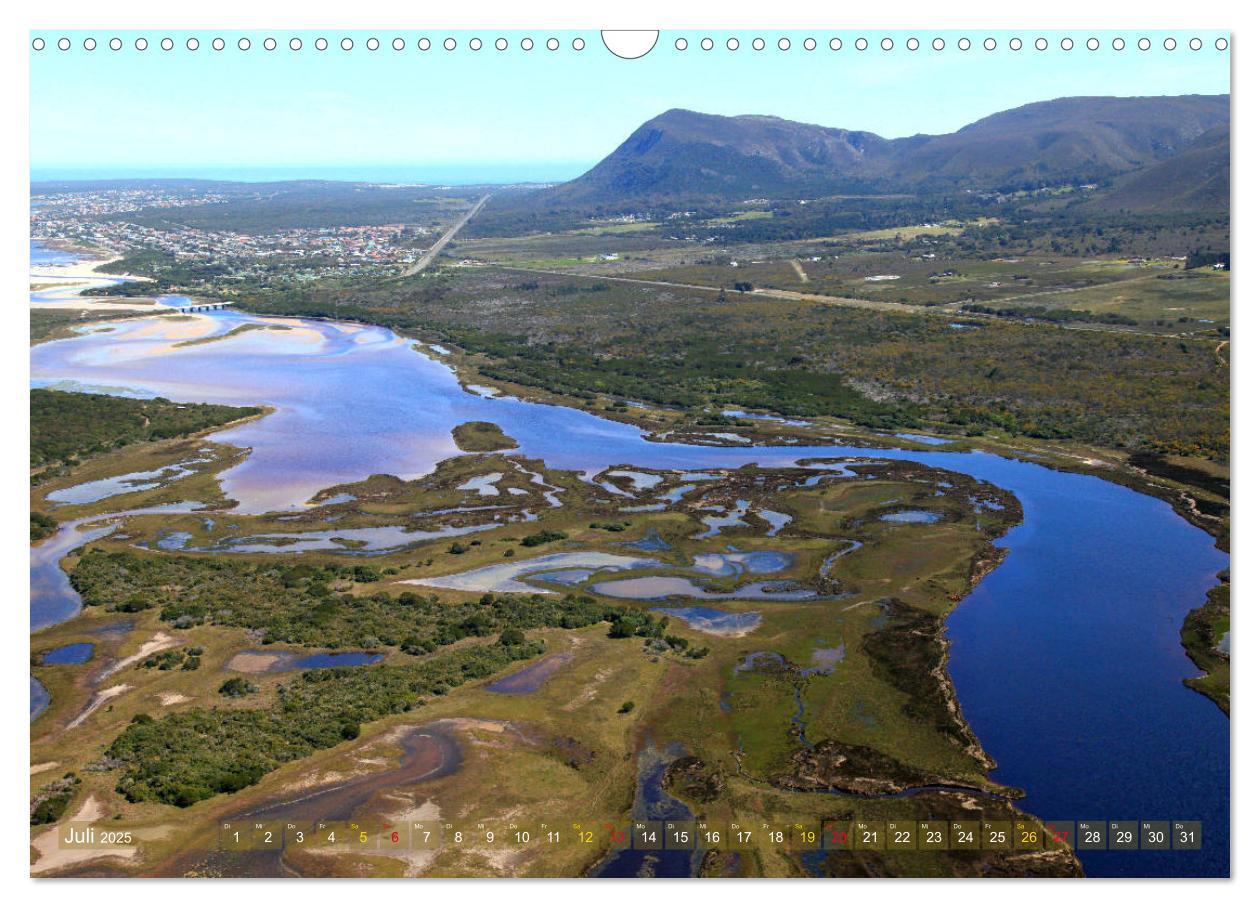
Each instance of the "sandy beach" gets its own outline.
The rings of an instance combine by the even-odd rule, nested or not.
[[[83,290],[106,286],[123,281],[149,281],[146,277],[131,275],[107,275],[99,273],[96,269],[121,257],[94,259],[62,264],[38,265],[30,268],[30,283],[41,288],[32,292],[30,304],[34,308],[68,308],[98,311],[149,311],[156,304],[152,299],[144,298],[127,300],[79,296]]]

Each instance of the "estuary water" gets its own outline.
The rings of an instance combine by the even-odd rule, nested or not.
[[[521,445],[517,452],[557,468],[593,473],[621,463],[647,469],[701,470],[755,463],[779,467],[807,457],[896,457],[969,474],[1012,491],[1023,504],[1026,520],[1002,541],[1010,553],[949,618],[950,667],[966,717],[998,765],[993,777],[1029,792],[1022,806],[1047,820],[1202,820],[1204,849],[1196,852],[1081,852],[1089,875],[1226,875],[1229,871],[1229,722],[1216,706],[1181,683],[1197,671],[1179,646],[1183,614],[1201,604],[1227,559],[1208,535],[1180,519],[1167,504],[1106,481],[979,452],[897,451],[851,447],[744,447],[651,443],[633,427],[572,409],[466,392],[448,368],[384,328],[300,319],[265,319],[221,311],[179,321],[143,317],[32,348],[32,384],[101,388],[179,400],[272,405],[274,414],[214,435],[212,439],[252,449],[249,458],[222,474],[224,490],[246,512],[301,509],[316,491],[380,472],[416,478],[459,451],[449,434],[452,426],[475,419],[496,422]],[[222,337],[243,325],[257,328]]]

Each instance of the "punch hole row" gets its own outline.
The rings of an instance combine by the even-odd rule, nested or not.
[[[423,53],[440,46],[447,53],[459,49],[459,40],[448,36],[438,44],[427,37],[420,37],[414,47]],[[1054,44],[1044,36],[1032,40],[1032,49],[1045,52],[1053,46],[1063,51],[1073,51],[1077,45],[1073,38],[1064,37]],[[309,44],[317,51],[325,51],[334,46],[346,52],[353,51],[357,46],[354,39],[345,36],[334,44],[320,36]],[[991,36],[979,41],[979,47],[991,53],[1003,44]],[[696,43],[701,51],[711,51],[720,45],[712,37],[703,37]],[[872,42],[863,36],[853,40],[852,49],[861,52],[872,48]],[[380,39],[372,36],[363,41],[362,47],[369,51],[379,51],[383,45]],[[189,36],[181,46],[192,53],[201,49],[201,39]],[[875,46],[886,52],[896,49],[897,43],[892,37],[883,37]],[[264,51],[275,51],[281,46],[275,37],[266,37],[259,44]],[[486,45],[481,38],[474,37],[465,42],[464,47],[471,51],[481,51]],[[933,51],[942,52],[950,45],[944,38],[936,37],[927,44]],[[156,45],[163,51],[174,51],[178,45],[174,39],[164,36]],[[498,37],[491,43],[498,52],[507,51],[513,44],[508,38]],[[1139,51],[1147,51],[1156,46],[1150,37],[1140,37],[1134,44]],[[229,45],[223,37],[215,37],[209,43],[210,50],[223,52]],[[255,47],[250,38],[242,37],[233,43],[238,51],[249,51]],[[821,45],[818,39],[807,37],[799,43],[804,51],[814,51]],[[747,45],[754,51],[764,51],[769,45],[763,37],[755,37]],[[791,38],[781,37],[772,43],[781,51],[790,51],[794,45]],[[1097,52],[1104,43],[1094,36],[1083,41],[1083,48]],[[60,37],[54,44],[59,51],[69,51],[75,45],[69,37]],[[902,45],[906,51],[917,51],[923,46],[918,38],[908,37]],[[1011,52],[1024,50],[1024,40],[1013,37],[1004,43]],[[397,52],[406,50],[409,42],[396,36],[387,45]],[[294,52],[303,50],[306,45],[301,38],[291,37],[285,45]],[[831,37],[825,44],[831,51],[842,51],[845,45],[840,37]],[[558,38],[550,37],[541,43],[549,51],[558,51],[563,44]],[[121,51],[126,44],[121,38],[111,37],[105,44],[112,51]],[[737,37],[729,37],[721,46],[730,51],[738,51],[742,45]],[[955,43],[957,50],[965,52],[974,47],[971,39],[962,36]],[[1112,51],[1123,51],[1128,46],[1124,38],[1116,37],[1109,42]],[[517,44],[520,50],[529,52],[537,45],[532,38],[524,37]],[[132,42],[136,51],[147,51],[151,46],[148,39],[139,37]],[[1205,42],[1197,36],[1185,42],[1190,51],[1200,51]],[[575,37],[568,45],[574,51],[584,51],[587,42],[581,37]],[[691,45],[686,37],[678,37],[674,42],[675,51],[687,51]],[[91,36],[81,41],[82,50],[95,51],[99,42]],[[1178,49],[1178,40],[1167,36],[1160,44],[1165,51]],[[33,51],[44,51],[48,45],[43,37],[35,37],[31,44]],[[1229,48],[1228,39],[1221,37],[1214,40],[1213,45],[1219,52]]]

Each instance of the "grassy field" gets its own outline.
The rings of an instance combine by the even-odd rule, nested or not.
[[[954,695],[948,686],[907,687],[903,676],[935,661],[939,630],[894,642],[904,621],[935,623],[969,587],[990,540],[1019,518],[1018,504],[997,489],[914,465],[859,465],[860,476],[801,487],[811,470],[726,471],[658,512],[625,513],[618,509],[655,493],[620,484],[622,496],[537,463],[489,452],[453,458],[431,476],[410,483],[379,476],[317,495],[323,501],[296,521],[240,515],[232,532],[242,537],[284,526],[296,535],[339,513],[342,525],[366,525],[485,500],[467,480],[500,472],[500,485],[529,489],[503,508],[542,508],[540,520],[459,537],[460,549],[441,539],[370,559],[335,553],[281,556],[143,552],[132,545],[186,527],[190,549],[211,543],[216,530],[199,518],[145,514],[126,521],[124,541],[100,540],[65,564],[88,605],[80,617],[33,636],[34,672],[52,693],[52,707],[31,726],[36,789],[72,771],[82,779],[67,799],[65,816],[97,811],[138,830],[143,846],[123,871],[159,867],[212,841],[217,820],[282,793],[391,766],[401,729],[448,719],[464,754],[459,771],[414,791],[383,792],[364,806],[362,820],[376,822],[420,815],[507,831],[516,820],[567,824],[625,816],[633,796],[637,754],[666,745],[699,758],[712,785],[686,788],[707,820],[750,823],[753,815],[819,821],[853,799],[811,795],[797,767],[810,742],[881,755],[892,791],[915,780],[945,780],[1003,793],[986,779],[987,760],[947,708]],[[792,565],[772,577],[819,590],[823,599],[801,602],[721,601],[721,609],[761,614],[760,626],[742,635],[715,634],[651,619],[643,605],[604,597],[484,596],[399,583],[554,551],[611,550],[653,534],[663,540],[665,573],[686,576],[693,558],[706,552],[771,548],[792,556]],[[600,850],[576,845],[559,849],[451,849],[402,861],[384,852],[289,856],[304,867],[381,874],[575,874],[594,864]],[[382,664],[327,673],[241,674],[240,653],[294,648],[366,647],[385,654]],[[505,674],[519,646],[567,658],[533,694],[493,694],[477,678]],[[774,539],[755,515],[713,539],[696,539],[706,508],[743,498],[793,517]],[[737,862],[715,863],[709,873],[802,872],[790,851],[760,846]],[[389,700],[399,679],[432,677],[432,664],[453,658],[471,680]],[[97,651],[85,666],[42,666],[40,653],[82,639],[97,641]],[[872,519],[900,507],[929,507],[942,518],[934,524],[902,525]],[[925,815],[940,807],[916,796],[898,800],[898,816]],[[980,868],[950,859],[920,865],[933,873],[972,873]],[[246,696],[226,699],[219,690],[232,678],[248,679]],[[304,718],[300,743],[284,723],[289,707]],[[480,653],[506,648],[507,665],[494,670]],[[704,579],[713,591],[736,589],[738,576]],[[523,548],[524,534],[549,534],[559,541]],[[1072,872],[1049,851],[1045,872]],[[190,723],[202,729],[201,745],[178,730]],[[749,660],[757,652],[774,652],[781,661]],[[1012,811],[999,796],[988,815]],[[946,475],[955,486],[943,496],[935,493]],[[642,569],[615,574],[619,580],[653,573]],[[617,633],[625,616],[639,632]],[[1002,508],[976,508],[977,494]],[[549,489],[565,506],[546,507]]]

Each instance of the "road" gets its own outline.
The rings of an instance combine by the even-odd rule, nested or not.
[[[408,277],[416,275],[429,266],[436,257],[464,226],[484,207],[492,195],[486,194],[476,204],[457,221],[415,262],[403,272],[402,277]]]
[[[970,320],[1019,323],[1020,319],[962,310],[960,304],[927,306],[888,301],[880,301],[763,287],[757,287],[747,293],[756,296],[882,311],[952,318],[964,317]],[[641,285],[703,291],[717,293],[724,288],[706,285],[618,276],[601,273],[582,274],[552,269],[531,268],[504,263],[491,262],[490,264],[512,271],[578,278],[595,278],[601,281],[612,281]],[[1063,330],[1116,333],[1165,338],[1191,336],[1186,334],[1143,331],[1129,326],[1101,324],[1042,322],[1044,326],[1053,326]],[[1000,302],[1007,302],[1067,291],[1062,289],[1004,298]],[[742,294],[732,290],[727,296],[736,300]]]

